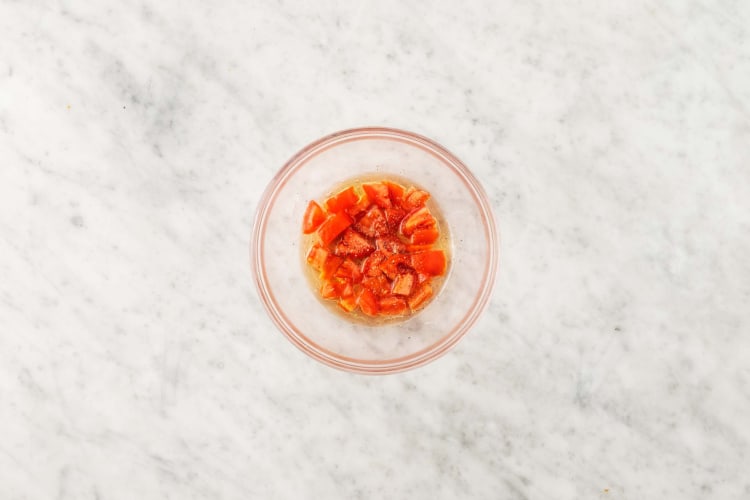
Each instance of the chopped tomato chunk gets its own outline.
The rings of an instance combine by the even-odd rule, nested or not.
[[[325,280],[331,278],[335,273],[343,262],[343,258],[333,255],[328,255],[325,260],[322,266],[321,271],[321,278]]]
[[[308,263],[310,263],[315,270],[322,271],[325,261],[329,254],[329,251],[317,244],[315,244],[309,250],[306,258]]]
[[[362,268],[362,273],[367,276],[372,277],[382,274],[382,272],[380,269],[380,265],[385,261],[386,255],[380,251],[376,251],[363,261]]]
[[[444,252],[441,250],[428,250],[430,251],[418,252],[411,255],[411,265],[418,273],[422,273],[433,276],[439,276],[444,274],[446,267],[446,260]]]
[[[407,272],[398,275],[394,280],[392,286],[392,293],[395,295],[409,296],[411,294],[413,286],[415,281],[414,276],[411,272]]]
[[[303,234],[309,234],[315,231],[322,223],[325,219],[325,215],[321,207],[314,201],[310,201],[303,217]]]
[[[388,229],[387,222],[382,210],[378,206],[373,206],[363,215],[355,225],[355,228],[363,234],[367,236],[375,238],[387,233]]]
[[[412,187],[404,194],[404,198],[402,204],[403,207],[408,210],[423,206],[430,197],[430,194],[425,191],[419,190]]]
[[[352,294],[348,296],[342,296],[339,300],[339,304],[344,310],[348,312],[352,312],[357,306],[357,298]]]
[[[362,278],[362,274],[360,270],[358,265],[351,259],[348,258],[343,261],[334,274],[335,277],[344,279],[349,280],[352,284],[356,284],[360,282]]]
[[[400,206],[402,203],[405,190],[402,186],[396,183],[388,181],[383,182],[387,186],[389,193],[391,202],[393,205]]]
[[[375,245],[369,240],[359,233],[351,229],[347,229],[344,233],[341,239],[335,248],[334,253],[341,256],[348,256],[356,258],[359,258],[367,256],[375,250]]]
[[[401,315],[406,313],[409,309],[405,299],[403,297],[393,296],[388,296],[380,299],[379,304],[380,309],[383,314],[390,315]]]
[[[419,245],[432,244],[437,240],[439,236],[439,230],[435,227],[428,227],[426,228],[418,228],[411,234],[410,241],[413,244]]]
[[[406,212],[400,208],[390,208],[384,210],[384,212],[388,228],[391,232],[397,230],[402,220],[406,214]]]
[[[346,213],[337,213],[329,216],[319,227],[317,231],[319,237],[323,245],[327,245],[352,224],[352,220]]]
[[[332,196],[326,200],[325,205],[327,210],[332,213],[336,213],[341,212],[352,207],[359,201],[359,197],[352,185],[344,190]]]
[[[386,260],[381,264],[380,269],[389,279],[394,280],[400,274],[409,270],[411,263],[409,255],[403,254],[392,254],[386,258]]]
[[[419,285],[409,298],[408,297],[407,301],[409,308],[413,311],[420,307],[424,302],[432,296],[433,292],[431,287],[429,283],[424,283]]]
[[[390,208],[392,204],[391,203],[388,186],[381,182],[377,182],[373,183],[368,183],[361,185],[368,197],[373,203],[382,208]]]
[[[390,236],[380,238],[376,239],[376,246],[378,250],[383,252],[390,253],[403,253],[407,251],[407,246],[403,243],[396,237]]]
[[[423,206],[414,210],[405,216],[400,225],[401,231],[405,236],[409,236],[418,229],[431,228],[436,226],[437,222],[430,212],[428,208]]]
[[[376,316],[379,311],[379,306],[378,299],[374,293],[370,289],[366,288],[362,288],[357,297],[357,302],[360,308],[363,313],[369,316]]]
[[[390,294],[391,288],[390,282],[382,273],[374,277],[367,277],[363,278],[362,282],[362,286],[368,289],[378,296],[382,296]]]

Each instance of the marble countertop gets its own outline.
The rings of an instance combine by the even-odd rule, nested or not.
[[[737,1],[536,3],[532,2],[99,2],[38,0],[0,3],[0,426],[0,496],[4,499],[459,499],[750,499],[750,3]],[[248,245],[253,216],[263,188],[291,154],[323,134],[364,124],[397,127],[427,135],[451,149],[474,171],[489,193],[502,237],[500,271],[491,304],[479,323],[451,353],[426,367],[392,377],[357,376],[328,368],[306,357],[277,332],[261,306],[249,274]]]

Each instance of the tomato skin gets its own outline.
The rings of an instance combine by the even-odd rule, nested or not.
[[[369,316],[376,316],[379,311],[379,303],[378,299],[372,291],[366,288],[362,288],[357,297],[357,303],[363,313]]]
[[[310,201],[308,204],[303,217],[303,234],[309,234],[315,231],[322,223],[325,219],[325,215],[321,207],[314,201]]]
[[[388,296],[380,299],[379,304],[380,309],[383,314],[396,316],[405,314],[409,310],[407,302],[403,297],[393,296]]]
[[[444,252],[441,250],[427,250],[429,251],[419,252],[411,254],[411,267],[417,272],[432,276],[439,276],[444,274],[446,269],[446,258]]]
[[[381,208],[389,208],[392,206],[388,186],[381,182],[377,182],[373,183],[366,183],[361,186],[371,201]]]
[[[325,202],[326,209],[332,213],[339,213],[354,206],[359,201],[359,197],[356,192],[353,186],[351,186],[328,198]]]
[[[409,298],[407,299],[407,303],[410,309],[413,311],[417,309],[428,299],[433,295],[433,291],[429,283],[424,283],[419,285]]]
[[[428,245],[433,243],[438,240],[439,235],[439,230],[435,227],[430,227],[426,228],[418,228],[414,230],[410,237],[410,243],[413,245]]]
[[[327,245],[352,224],[352,220],[346,213],[338,213],[328,216],[326,220],[321,224],[317,230],[317,233],[323,245]]]
[[[432,228],[437,226],[437,222],[427,207],[422,206],[413,210],[406,215],[401,222],[400,227],[401,232],[406,236],[410,236],[418,229]]]

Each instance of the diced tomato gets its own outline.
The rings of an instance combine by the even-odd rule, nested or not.
[[[327,245],[352,224],[352,220],[346,213],[337,213],[329,216],[319,227],[317,231],[319,237],[323,245]]]
[[[438,224],[428,208],[423,206],[414,210],[405,216],[400,225],[400,229],[403,234],[408,237],[415,231],[418,229],[422,229],[434,227]]]
[[[415,269],[418,273],[421,273],[434,276],[438,276],[444,274],[446,267],[446,258],[444,252],[441,250],[431,250],[423,252],[419,252],[411,254],[411,267]]]
[[[367,289],[368,289],[378,296],[382,296],[390,294],[391,290],[391,286],[387,278],[382,274],[380,274],[374,277],[367,277],[363,278],[362,282],[362,286]]]
[[[314,201],[310,201],[303,216],[303,234],[309,234],[313,232],[322,224],[325,219],[325,215],[321,207]]]
[[[357,299],[355,295],[352,294],[348,296],[343,296],[339,300],[339,306],[343,308],[346,312],[352,312],[357,306]]]
[[[439,236],[439,230],[435,227],[428,227],[426,228],[418,228],[411,234],[410,241],[413,244],[419,245],[432,244],[437,240]]]
[[[360,282],[362,278],[362,274],[360,270],[358,265],[351,259],[347,258],[343,262],[338,268],[334,275],[335,277],[344,279],[349,280],[352,284],[356,284]]]
[[[388,228],[391,231],[395,231],[399,226],[402,220],[406,214],[406,212],[400,208],[395,208],[385,209],[384,212]]]
[[[392,294],[396,295],[407,296],[411,294],[412,290],[415,280],[414,275],[410,272],[397,275],[392,284]]]
[[[359,233],[350,228],[345,231],[341,239],[335,248],[334,253],[340,256],[347,256],[355,258],[361,258],[367,256],[375,250],[375,245],[369,240]]]
[[[376,246],[378,250],[387,253],[403,253],[407,251],[407,246],[397,238],[392,236],[387,236],[376,239]]]
[[[325,262],[325,261],[329,254],[329,251],[317,244],[314,244],[309,250],[306,258],[308,263],[310,263],[313,268],[319,271],[321,271]]]
[[[402,297],[396,296],[388,296],[380,299],[379,304],[380,310],[383,314],[390,315],[401,315],[405,313],[409,310],[406,300]]]
[[[365,235],[371,237],[377,237],[387,233],[388,229],[387,222],[382,210],[378,206],[373,206],[363,215],[355,225],[356,229]]]
[[[366,193],[359,197],[358,201],[352,206],[345,211],[353,218],[357,219],[356,218],[363,213],[369,208],[371,203]]]
[[[381,271],[391,280],[396,279],[397,276],[409,270],[411,263],[409,255],[403,254],[392,254],[386,258],[386,259],[380,266]]]
[[[321,291],[320,292],[322,297],[326,299],[337,298],[339,297],[339,288],[335,282],[329,281],[324,281],[321,287]]]
[[[404,192],[404,188],[399,184],[392,182],[386,181],[383,183],[387,186],[392,204],[395,206],[401,206],[403,199]]]
[[[362,288],[358,295],[357,299],[357,303],[364,314],[371,316],[376,316],[379,311],[379,305],[378,300],[376,296],[371,290],[366,288]]]
[[[359,197],[356,192],[353,186],[351,186],[325,200],[325,205],[328,211],[332,213],[336,213],[341,212],[352,207],[359,201]]]
[[[409,210],[419,207],[423,206],[428,199],[430,198],[430,194],[424,191],[411,187],[403,194],[403,200],[402,205],[404,209]]]
[[[328,255],[325,260],[322,266],[321,271],[321,279],[326,280],[333,277],[339,266],[342,264],[343,260],[342,258],[334,255]]]
[[[433,291],[429,283],[423,283],[422,285],[418,286],[412,294],[407,300],[407,302],[411,310],[413,311],[420,307],[424,302],[432,296]]]
[[[362,272],[365,276],[374,277],[383,273],[380,269],[380,265],[385,261],[386,255],[380,251],[376,251],[365,259],[362,264]]]
[[[363,190],[364,190],[371,202],[382,208],[391,208],[391,201],[388,186],[381,182],[376,182],[374,183],[367,183],[362,185]]]

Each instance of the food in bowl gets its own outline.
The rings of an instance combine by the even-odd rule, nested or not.
[[[311,281],[315,290],[324,301],[335,302],[341,311],[363,318],[406,318],[422,309],[438,291],[448,267],[448,259],[446,255],[447,237],[434,213],[439,213],[430,193],[409,183],[403,184],[395,179],[381,179],[365,182],[352,182],[339,189],[320,204],[313,200],[309,201],[302,219],[306,265],[314,271]]]

